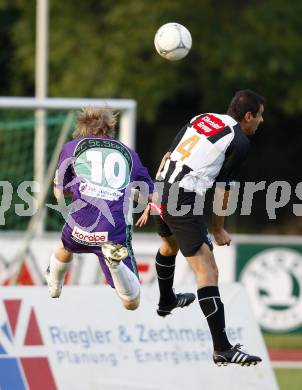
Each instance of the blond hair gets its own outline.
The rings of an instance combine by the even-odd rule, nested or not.
[[[79,138],[91,135],[100,136],[115,136],[115,127],[117,120],[117,114],[115,114],[111,108],[107,107],[95,107],[89,106],[83,108],[77,114],[77,124],[76,129],[73,134],[73,138]]]

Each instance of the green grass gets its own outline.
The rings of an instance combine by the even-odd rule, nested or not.
[[[297,334],[270,334],[264,333],[263,335],[267,348],[277,348],[298,349],[302,349],[302,332],[301,334],[295,333]],[[302,389],[302,383],[301,386],[300,390]]]
[[[281,390],[301,390],[302,386],[302,369],[279,369],[279,368],[274,370],[276,375],[277,381]]]
[[[297,333],[285,334],[273,334],[263,333],[264,338],[267,348],[302,349],[302,334]],[[278,384],[281,390],[302,390],[302,369],[278,368],[274,370]]]

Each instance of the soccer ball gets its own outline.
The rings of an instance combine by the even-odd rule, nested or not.
[[[166,59],[173,61],[179,60],[183,58],[187,55],[191,48],[192,44],[192,40],[191,35],[188,29],[182,25],[178,23],[168,23],[161,26],[157,31],[155,35],[154,42],[155,48],[159,55]]]

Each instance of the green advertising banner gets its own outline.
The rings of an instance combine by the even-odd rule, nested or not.
[[[236,248],[236,280],[240,281],[246,287],[257,319],[263,330],[275,333],[302,332],[302,244],[277,244],[237,243]]]

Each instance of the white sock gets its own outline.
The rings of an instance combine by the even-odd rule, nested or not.
[[[58,282],[62,282],[64,279],[65,275],[70,268],[71,266],[72,261],[67,262],[62,262],[56,258],[56,257],[53,253],[50,258],[50,277],[53,281]]]
[[[138,279],[136,275],[121,261],[117,266],[113,267],[109,267],[116,291],[120,298],[130,301],[138,297],[140,292],[140,284]]]

